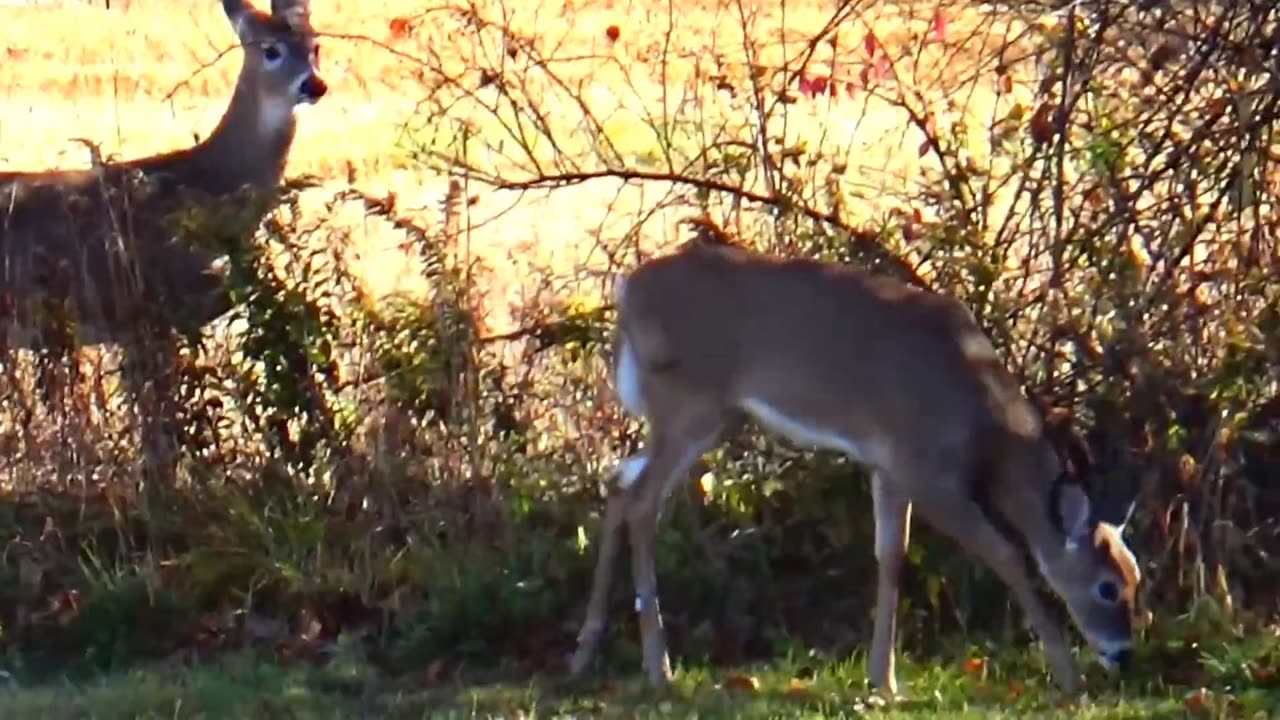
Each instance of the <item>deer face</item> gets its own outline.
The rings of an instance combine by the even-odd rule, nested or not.
[[[1064,601],[1075,623],[1086,639],[1099,653],[1102,664],[1110,670],[1127,664],[1132,653],[1136,592],[1141,576],[1136,559],[1122,538],[1124,524],[1117,525],[1096,520],[1088,497],[1079,485],[1064,482],[1057,493],[1057,516],[1062,519],[1059,529],[1066,539],[1060,549],[1038,556],[1042,573]]]
[[[223,0],[224,10],[235,28],[245,52],[243,75],[251,79],[266,118],[274,112],[283,115],[280,122],[287,120],[295,106],[302,103],[313,104],[327,93],[327,85],[318,74],[319,46],[314,31],[310,25],[308,8],[305,0],[274,0],[270,15],[255,9],[240,0]]]

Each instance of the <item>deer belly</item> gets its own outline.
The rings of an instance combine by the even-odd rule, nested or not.
[[[784,437],[799,446],[813,447],[841,452],[856,462],[877,467],[883,464],[884,454],[876,443],[856,440],[822,427],[814,423],[786,415],[763,401],[753,398],[747,398],[740,403],[741,409],[749,414],[767,431]]]

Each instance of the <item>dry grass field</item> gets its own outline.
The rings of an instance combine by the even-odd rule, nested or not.
[[[562,170],[594,172],[624,164],[677,171],[694,164],[699,150],[721,143],[753,143],[757,118],[750,97],[749,67],[800,69],[798,58],[812,50],[803,78],[771,74],[772,88],[796,101],[775,107],[768,121],[770,135],[847,168],[841,181],[854,202],[846,211],[854,223],[885,218],[905,188],[922,179],[921,138],[903,111],[863,87],[895,77],[944,123],[963,114],[986,125],[1026,94],[1019,82],[1001,98],[992,66],[1021,30],[973,6],[924,0],[855,4],[830,42],[808,45],[834,14],[828,3],[703,0],[678,3],[604,1],[402,0],[373,4],[344,0],[315,0],[312,20],[322,35],[322,62],[331,93],[319,104],[303,111],[288,173],[310,173],[379,196],[394,192],[399,210],[432,226],[448,185],[443,162],[426,162],[414,148],[456,157],[464,147],[466,163],[504,179],[530,180],[533,158]],[[232,34],[217,2],[136,0],[111,3],[62,3],[0,7],[0,43],[8,71],[0,77],[0,167],[25,169],[87,165],[90,155],[75,137],[98,142],[106,155],[130,157],[177,148],[212,128],[223,108],[238,65]],[[654,248],[677,238],[673,220],[691,211],[690,190],[662,182],[628,183],[609,178],[549,191],[504,191],[461,173],[471,202],[461,252],[481,261],[488,325],[495,333],[507,328],[540,292],[572,297],[583,266],[599,264],[626,239]],[[347,205],[318,219],[349,232],[349,257],[373,294],[422,290],[418,269],[398,247],[405,238]],[[548,120],[525,149],[509,132],[511,116],[483,85],[486,71],[520,73],[519,98]],[[840,90],[832,96],[814,92],[808,77]]]

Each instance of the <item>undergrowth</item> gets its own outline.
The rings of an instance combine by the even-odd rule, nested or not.
[[[1212,713],[1264,711],[1276,688],[1280,529],[1280,412],[1274,140],[1280,70],[1263,50],[1276,34],[1277,10],[1263,2],[1227,0],[1202,8],[1086,3],[1043,12],[940,93],[909,75],[914,47],[889,48],[868,35],[842,64],[814,58],[830,34],[809,38],[774,67],[750,62],[762,50],[747,43],[716,77],[687,77],[690,102],[631,119],[654,131],[644,164],[611,146],[609,115],[557,80],[555,49],[463,3],[438,19],[503,52],[477,54],[479,86],[447,73],[436,57],[418,59],[433,84],[409,130],[416,163],[458,176],[430,227],[399,214],[395,201],[349,189],[337,196],[403,233],[434,288],[429,300],[370,304],[344,266],[340,231],[300,221],[295,188],[250,245],[227,248],[236,306],[228,318],[181,342],[175,377],[181,450],[168,486],[144,486],[138,413],[118,392],[112,350],[32,357],[5,348],[0,358],[0,545],[0,664],[22,685],[69,678],[86,683],[70,703],[104,709],[117,690],[92,678],[141,666],[197,666],[170,680],[145,671],[125,678],[146,714],[187,702],[263,715],[284,708],[321,717],[371,701],[409,717],[445,694],[461,717],[519,707],[530,714],[572,712],[591,700],[509,680],[562,673],[590,583],[603,484],[615,459],[635,449],[637,426],[612,401],[606,371],[613,312],[595,274],[543,279],[517,333],[486,334],[482,275],[468,261],[470,186],[528,189],[610,179],[669,188],[659,205],[719,217],[747,243],[779,253],[858,263],[961,297],[971,306],[1040,408],[1064,459],[1107,505],[1138,499],[1128,539],[1142,560],[1147,627],[1134,690],[1113,679],[1096,717],[1180,712],[1192,691]],[[663,522],[658,568],[672,655],[687,666],[676,708],[716,715],[726,667],[769,667],[771,688],[800,677],[809,651],[820,655],[791,700],[812,713],[845,712],[863,690],[857,658],[870,629],[873,527],[864,472],[841,458],[766,441],[748,426],[707,457]],[[1047,683],[1002,586],[926,530],[913,543],[904,584],[902,639],[928,712],[980,713],[1010,702],[1040,712],[1053,702],[1010,683]],[[848,208],[861,202],[856,156],[825,138],[793,143],[787,112],[831,110],[838,89],[894,111],[929,171],[924,186],[898,189],[899,209],[867,224],[850,220]],[[639,654],[624,592],[614,599],[606,671],[636,669]],[[1002,98],[985,119],[956,111],[957,86],[980,87]],[[636,233],[601,243],[614,270],[649,254]],[[492,694],[450,686],[489,670],[506,678]],[[922,43],[941,42],[947,5],[928,12]],[[13,699],[31,713],[58,706],[52,690]],[[855,24],[866,3],[842,2],[828,25]],[[1134,66],[1134,37],[1162,49]],[[980,683],[999,698],[970,705]],[[991,28],[1018,16],[991,9]],[[487,111],[485,128],[465,125]]]

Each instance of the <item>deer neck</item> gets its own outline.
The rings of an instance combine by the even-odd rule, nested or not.
[[[274,189],[282,178],[296,130],[292,104],[262,97],[247,68],[243,68],[228,107],[210,135],[192,148],[162,155],[137,164],[145,170],[156,170],[170,174],[189,187],[195,187],[216,196],[232,193],[247,186],[264,190]]]
[[[1063,524],[1055,511],[1058,488],[1065,478],[1052,448],[1046,444],[1036,443],[1023,450],[1034,455],[1034,462],[1024,466],[1033,469],[1029,477],[1007,478],[995,499],[997,510],[1012,527],[1041,566],[1064,552],[1067,538],[1061,528]]]

